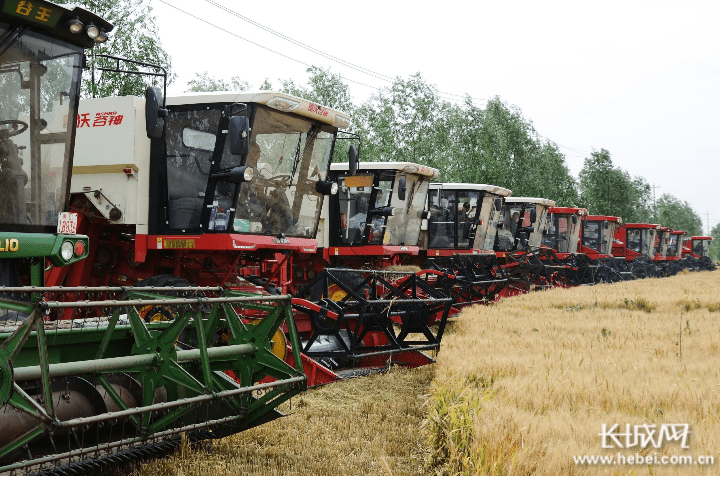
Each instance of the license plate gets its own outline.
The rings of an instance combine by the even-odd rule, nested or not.
[[[77,233],[78,213],[73,213],[64,212],[59,214],[59,218],[58,222],[57,231],[58,234],[62,234],[73,235]]]

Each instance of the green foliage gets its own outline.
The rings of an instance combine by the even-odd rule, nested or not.
[[[238,77],[232,77],[229,83],[221,79],[219,80],[211,76],[206,72],[202,74],[196,73],[195,79],[188,81],[188,89],[184,92],[203,92],[226,91],[238,92],[250,89],[250,85]]]
[[[312,66],[306,70],[310,75],[306,86],[296,85],[292,79],[281,80],[281,86],[280,91],[300,97],[324,106],[339,110],[351,115],[355,108],[353,104],[348,85],[343,82],[342,77],[330,72],[330,70]],[[267,87],[272,85],[266,80]]]
[[[650,186],[644,178],[637,176],[633,178],[625,171],[613,165],[610,153],[604,149],[593,151],[590,157],[585,159],[583,168],[579,174],[580,194],[580,203],[593,214],[610,215],[622,217],[626,223],[648,222],[651,218],[650,197]]]
[[[657,200],[657,221],[664,226],[669,226],[676,230],[683,230],[690,235],[702,235],[702,219],[692,208],[686,201],[681,201],[677,198],[669,194],[664,194]]]
[[[171,73],[171,58],[161,45],[160,36],[150,4],[147,0],[54,0],[59,4],[69,3],[81,6],[107,20],[115,26],[107,42],[96,46],[93,50],[94,55],[105,54],[161,66],[167,70],[169,84],[173,81],[175,76]],[[83,97],[103,97],[128,95],[143,96],[147,85],[153,84],[162,87],[162,80],[146,76],[130,75],[123,73],[116,73],[95,71],[96,84],[91,84],[92,66],[116,68],[116,61],[96,58],[88,56],[88,70],[85,71],[83,81]],[[121,62],[119,69],[138,70],[138,68]]]
[[[720,260],[720,222],[711,230],[711,236],[713,237],[713,241],[710,243],[709,252],[710,256],[712,260]]]

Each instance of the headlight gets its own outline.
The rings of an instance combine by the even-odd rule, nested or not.
[[[61,256],[65,261],[69,261],[73,256],[74,251],[74,247],[73,243],[69,241],[66,241],[62,244],[61,249]]]
[[[270,99],[266,104],[268,106],[275,109],[286,112],[291,111],[297,108],[300,104],[300,103],[291,99],[277,96]]]
[[[330,189],[330,195],[337,195],[338,191],[338,184],[335,182],[333,182]]]
[[[243,177],[244,181],[249,182],[250,180],[251,182],[254,177],[254,170],[253,168],[248,166],[249,167],[246,167],[243,173]]]

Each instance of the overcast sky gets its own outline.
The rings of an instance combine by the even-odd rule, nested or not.
[[[432,2],[400,1],[327,2],[207,0],[150,0],[164,46],[172,58],[173,71],[179,76],[168,94],[182,93],[198,71],[227,80],[236,75],[257,88],[266,77],[278,86],[280,78],[305,83],[307,65],[319,65],[345,77],[357,104],[388,83],[297,46],[238,17],[232,11],[307,46],[388,77],[405,77],[418,72],[442,92],[481,99],[497,96],[520,109],[533,122],[538,133],[558,143],[576,177],[591,149],[608,149],[615,164],[657,186],[656,195],[668,193],[688,202],[702,218],[705,227],[708,212],[711,227],[720,221],[720,28],[720,1],[667,2],[499,1]]]

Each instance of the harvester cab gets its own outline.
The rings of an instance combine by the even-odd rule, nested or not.
[[[430,187],[426,209],[427,218],[423,225],[420,248],[427,251],[427,257],[437,257],[458,254],[492,252],[505,198],[513,194],[510,190],[493,185],[454,183],[432,183]]]
[[[621,256],[630,261],[641,256],[651,257],[654,251],[656,236],[661,226],[658,224],[650,224],[628,223],[617,228],[614,239],[612,253],[616,256]]]
[[[453,299],[456,307],[477,303],[493,302],[497,294],[507,282],[493,249],[505,198],[513,194],[510,190],[493,185],[457,183],[432,183],[430,187],[421,235],[418,264],[421,268],[436,269],[442,272],[444,276],[435,283],[444,288]]]
[[[502,221],[498,226],[497,237],[495,244],[495,252],[502,252],[526,251],[539,248],[541,246],[548,208],[555,206],[555,202],[549,199],[521,197],[509,197],[505,199]]]
[[[439,170],[414,163],[363,163],[358,164],[357,170],[352,174],[347,163],[331,164],[329,180],[337,184],[339,193],[327,201],[323,215],[323,226],[318,236],[319,247],[324,249],[327,263],[334,266],[341,261],[343,266],[364,265],[360,263],[352,264],[352,257],[386,257],[390,263],[376,263],[375,266],[396,264],[402,255],[417,255],[422,218],[430,180],[438,177]]]
[[[686,232],[681,230],[673,230],[670,234],[668,240],[666,258],[670,260],[679,260],[682,255],[682,246]]]
[[[709,253],[710,242],[714,239],[710,236],[693,236],[684,239],[682,250],[682,258],[686,260],[689,267],[695,270],[713,270],[717,267],[710,258]]]
[[[669,242],[671,234],[673,230],[672,228],[664,226],[657,230],[656,237],[652,257],[655,260],[663,260],[667,257],[668,247]]]
[[[653,259],[657,235],[660,231],[662,225],[656,224],[627,223],[620,226],[616,231],[613,243],[612,254],[616,257],[623,259],[629,267],[629,271],[637,278],[642,278],[656,276],[658,275],[658,269]]]
[[[588,216],[588,211],[584,208],[558,207],[549,207],[543,230],[542,244],[547,247],[554,250],[559,254],[573,254],[578,252],[579,239],[583,223]]]
[[[69,10],[45,1],[29,2],[7,0],[0,3],[0,108],[0,195],[3,207],[0,211],[0,286],[16,287],[25,284],[43,286],[44,261],[39,257],[47,257],[53,266],[63,266],[85,258],[88,251],[88,237],[76,235],[75,219],[64,213],[68,202],[69,170],[72,164],[77,110],[84,50],[104,41],[113,26],[97,16],[80,8]]]
[[[164,106],[160,92],[150,88],[145,100],[133,96],[82,100],[81,105],[71,205],[80,214],[83,227],[98,245],[91,257],[92,264],[69,276],[67,284],[128,285],[144,280],[161,285],[154,277],[170,275],[199,285],[224,286],[231,283],[251,291],[258,286],[272,293],[285,292],[292,281],[292,253],[316,253],[316,234],[324,195],[334,191],[326,179],[338,129],[349,125],[349,118],[342,113],[287,94],[275,92],[203,93],[168,98]],[[97,154],[97,144],[112,150],[114,154]]]
[[[614,216],[588,215],[582,225],[581,240],[581,251],[594,258],[607,257],[611,256],[614,238],[616,229],[622,224],[622,218]]]

